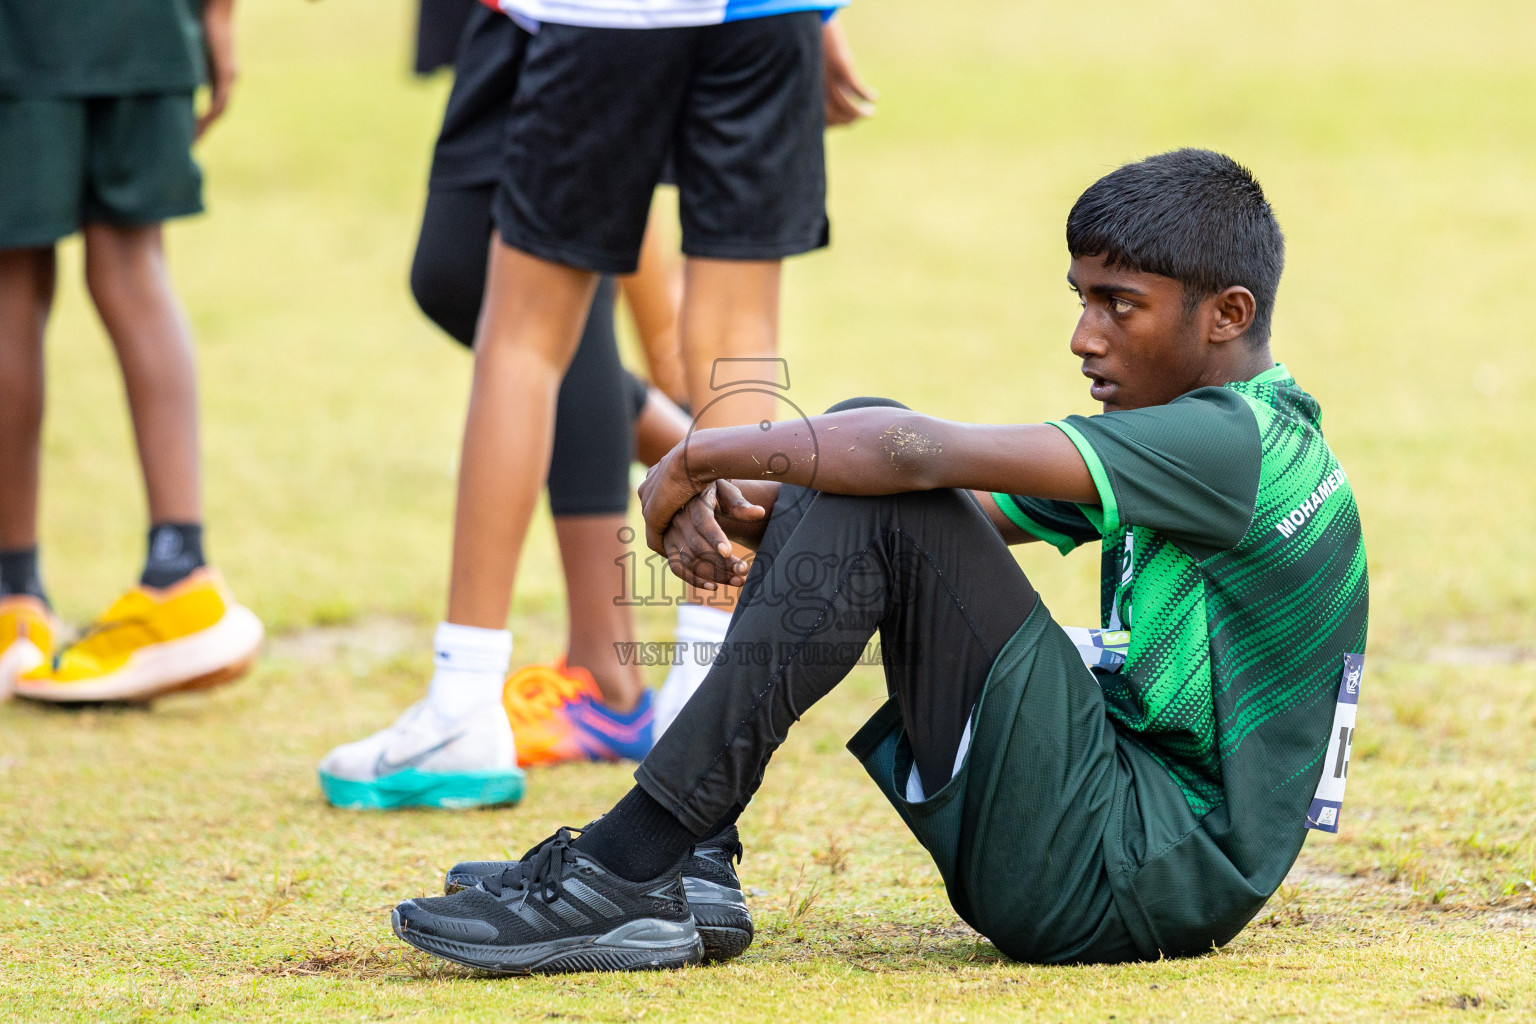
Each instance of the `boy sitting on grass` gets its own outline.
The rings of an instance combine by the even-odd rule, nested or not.
[[[1009,427],[940,421],[887,402],[851,402],[815,419],[699,432],[655,467],[642,488],[649,540],[690,583],[747,585],[724,652],[691,702],[636,772],[639,785],[579,836],[564,828],[524,857],[450,897],[407,900],[393,912],[394,931],[410,944],[463,964],[503,973],[680,966],[698,961],[701,946],[678,871],[693,846],[733,826],[794,720],[844,678],[878,630],[891,698],[849,745],[936,861],[956,912],[1013,959],[1037,962],[1114,962],[1200,953],[1231,940],[1275,890],[1298,855],[1324,763],[1346,655],[1364,651],[1367,617],[1366,562],[1353,491],[1320,432],[1320,407],[1270,355],[1269,328],[1283,261],[1283,236],[1256,180],[1227,156],[1188,148],[1122,167],[1088,188],[1068,215],[1069,281],[1083,308],[1070,345],[1104,414]],[[1039,539],[1065,550],[1102,541],[1102,632],[1060,628],[1006,548]],[[729,553],[732,539],[759,551],[750,571]]]

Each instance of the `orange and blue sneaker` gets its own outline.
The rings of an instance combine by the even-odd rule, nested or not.
[[[39,598],[28,595],[9,595],[0,598],[0,700],[10,696],[19,677],[49,662],[53,654],[53,640],[57,627],[47,605]]]
[[[263,637],[263,627],[253,612],[236,602],[214,571],[203,567],[166,589],[137,586],[118,599],[77,640],[59,650],[52,659],[21,675],[16,684],[17,696],[53,702],[144,702],[175,691],[206,689],[240,677],[253,665]]]
[[[585,668],[567,666],[562,659],[553,666],[529,665],[509,675],[503,691],[504,704],[514,734],[519,766],[526,767],[571,762],[642,760],[652,747],[654,718],[650,690],[644,691],[639,703],[630,712],[621,714],[603,703],[601,692]]]

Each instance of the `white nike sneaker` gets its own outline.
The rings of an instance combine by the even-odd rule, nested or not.
[[[320,787],[330,804],[343,808],[378,809],[418,806],[457,809],[515,803],[524,795],[525,773],[518,768],[513,734],[501,701],[485,705],[454,720],[443,719],[424,699],[412,705],[390,726],[364,739],[335,748],[319,763]]]

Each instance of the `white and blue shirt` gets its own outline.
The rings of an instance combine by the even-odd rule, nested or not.
[[[809,10],[823,11],[825,15],[847,4],[849,0],[494,0],[498,8],[526,27],[533,28],[543,22],[592,27],[636,29],[701,26]]]

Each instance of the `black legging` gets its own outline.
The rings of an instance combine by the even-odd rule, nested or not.
[[[611,278],[601,279],[579,345],[559,390],[552,456],[547,479],[552,513],[557,516],[623,514],[629,501],[629,466],[634,454],[633,423],[645,401],[645,385],[626,370],[619,360],[614,329],[615,284]],[[491,205],[495,185],[429,191],[410,276],[411,291],[423,312],[449,335],[467,347],[472,345],[483,298],[492,228]]]

